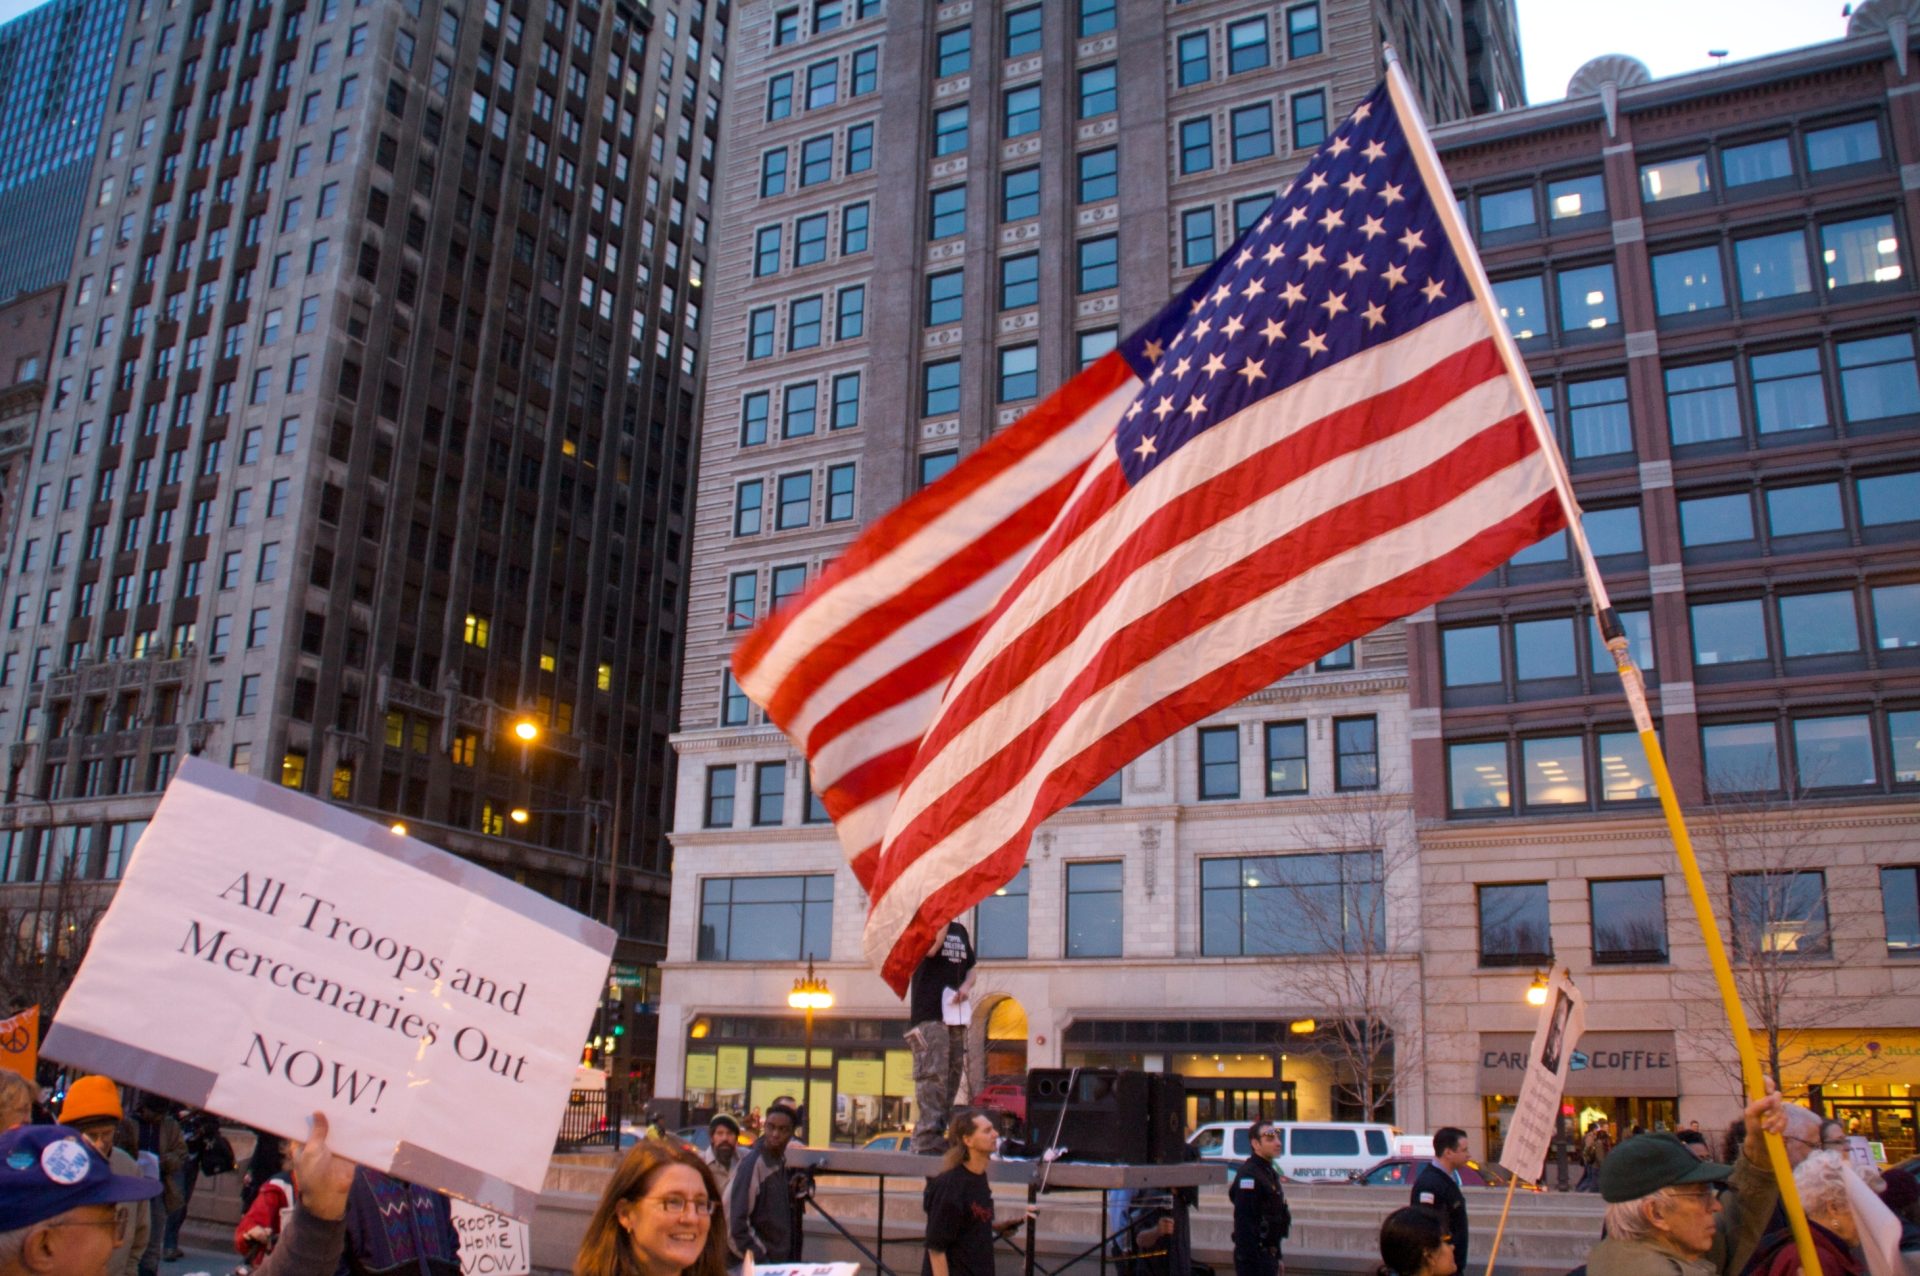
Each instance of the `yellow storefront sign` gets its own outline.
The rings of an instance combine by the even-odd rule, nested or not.
[[[712,1054],[689,1054],[686,1063],[686,1088],[690,1091],[705,1091],[714,1089],[716,1073],[716,1060]]]
[[[878,1095],[882,1093],[885,1082],[885,1063],[879,1060],[842,1060],[838,1067],[838,1085],[842,1093],[860,1095]]]
[[[1906,1028],[1868,1029],[1812,1029],[1781,1033],[1780,1051],[1783,1086],[1790,1091],[1810,1085],[1920,1083],[1920,1030]],[[1769,1043],[1766,1032],[1754,1032],[1754,1045],[1763,1063],[1768,1059]]]
[[[912,1096],[914,1092],[912,1057],[910,1050],[889,1050],[885,1059],[885,1094],[892,1096]]]
[[[749,1052],[745,1046],[733,1047],[723,1046],[717,1050],[716,1088],[722,1092],[738,1093],[746,1091],[747,1083]]]

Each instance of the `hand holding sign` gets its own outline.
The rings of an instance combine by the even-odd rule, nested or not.
[[[293,1160],[293,1177],[298,1186],[300,1201],[310,1215],[332,1221],[344,1218],[355,1169],[354,1164],[334,1154],[328,1146],[329,1122],[324,1112],[314,1112],[310,1119],[311,1131],[308,1139],[297,1146]]]

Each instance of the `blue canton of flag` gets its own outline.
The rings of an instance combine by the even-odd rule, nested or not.
[[[1120,422],[1115,443],[1123,472],[1135,483],[1192,439],[1261,400],[1370,347],[1392,340],[1473,299],[1467,279],[1448,242],[1384,83],[1359,104],[1258,222],[1178,298],[1120,347],[1146,386]]]

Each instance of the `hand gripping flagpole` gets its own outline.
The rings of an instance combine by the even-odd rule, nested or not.
[[[1390,45],[1383,49],[1389,91],[1413,155],[1440,220],[1471,283],[1512,380],[1522,388],[1524,406],[1549,468],[1595,609],[1596,621],[1618,672],[1655,784],[1741,1063],[1742,1077],[1752,1100],[1766,1097],[1766,1082],[1720,931],[1646,701],[1644,682],[1584,534],[1572,484],[1518,348],[1493,303],[1491,285],[1453,197],[1407,78]],[[1763,1130],[1768,1157],[1806,1276],[1820,1276],[1821,1269],[1782,1136]]]

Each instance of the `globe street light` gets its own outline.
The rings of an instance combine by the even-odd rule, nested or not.
[[[813,959],[809,957],[805,976],[796,979],[787,999],[790,1007],[804,1011],[804,1054],[801,1105],[803,1111],[810,1111],[813,1025],[815,1011],[833,1008],[834,998],[824,977],[816,976]]]
[[[1545,1006],[1548,999],[1549,985],[1545,974],[1537,971],[1532,982],[1526,992],[1526,1000],[1528,1004],[1537,1007]]]

